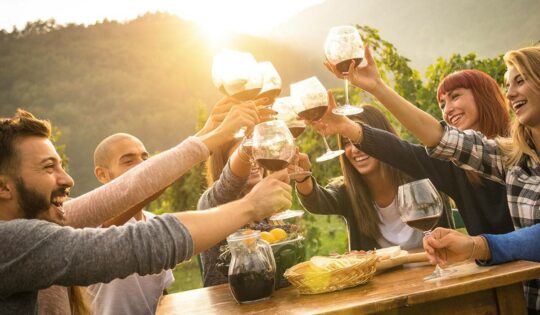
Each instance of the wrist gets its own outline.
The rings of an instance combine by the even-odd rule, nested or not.
[[[256,208],[253,202],[248,198],[243,198],[233,202],[237,204],[235,204],[235,209],[239,209],[243,216],[243,220],[242,221],[247,223],[252,222],[256,220]]]
[[[296,185],[297,184],[300,184],[305,182],[312,177],[310,176],[312,175],[307,175],[306,177],[300,180],[295,180]]]
[[[384,95],[387,89],[390,89],[380,77],[377,81],[376,79],[376,83],[374,87],[371,91],[367,91],[378,99],[383,95]]]
[[[473,250],[470,255],[469,259],[480,260],[490,260],[491,257],[488,244],[486,240],[483,236],[474,236],[472,237],[473,243]]]
[[[200,138],[200,139],[207,147],[211,153],[215,151],[219,146],[228,141],[232,140],[233,136],[216,129],[213,130],[207,133],[201,134],[200,133],[196,136]]]

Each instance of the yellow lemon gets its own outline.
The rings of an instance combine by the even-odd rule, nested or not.
[[[274,237],[276,241],[280,241],[287,238],[288,235],[286,231],[280,228],[275,228],[271,230],[270,233]]]
[[[266,241],[271,244],[272,243],[276,242],[276,239],[271,233],[264,231],[260,233],[260,237],[261,239]]]

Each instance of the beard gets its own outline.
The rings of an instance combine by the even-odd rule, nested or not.
[[[61,187],[54,190],[49,198],[35,190],[27,187],[22,178],[18,178],[15,182],[18,198],[18,204],[23,213],[25,219],[35,219],[44,218],[48,221],[60,224],[62,224],[62,222],[51,217],[48,212],[51,205],[51,200],[55,197],[65,195],[67,192],[67,188]]]

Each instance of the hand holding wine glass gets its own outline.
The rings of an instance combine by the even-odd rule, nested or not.
[[[364,57],[363,43],[356,28],[352,26],[344,26],[337,26],[331,28],[325,42],[325,53],[328,63],[334,66],[344,80],[345,84],[345,104],[334,109],[334,113],[340,115],[353,115],[362,112],[363,109],[350,105],[348,94],[348,76],[350,69],[358,66],[362,61]]]
[[[308,122],[311,126],[315,128],[319,133],[325,136],[339,134],[345,137],[356,140],[359,134],[358,129],[358,125],[352,120],[348,117],[343,115],[338,115],[333,112],[333,109],[336,108],[336,105],[332,92],[328,91],[329,109],[320,120],[316,121],[312,121]]]
[[[212,79],[216,87],[223,93],[240,101],[248,101],[254,99],[259,93],[263,85],[263,79],[262,74],[259,70],[257,63],[254,57],[249,53],[230,50],[223,50],[214,57],[212,67]],[[244,127],[235,136],[235,138],[242,138],[246,132]]]
[[[374,59],[368,45],[365,45],[364,52],[366,63],[365,65],[359,65],[355,63],[351,63],[346,77],[353,85],[362,89],[374,95],[378,87],[383,86],[384,84]],[[333,64],[328,60],[323,63],[327,69],[337,77],[341,79],[345,78],[344,74]]]
[[[242,104],[233,106],[226,115],[223,121],[216,129],[217,132],[221,132],[226,138],[230,137],[232,139],[234,138],[234,134],[242,127],[246,128],[249,130],[253,129],[255,125],[259,123],[259,118],[256,107],[254,102],[247,102]]]
[[[398,207],[402,221],[411,227],[423,232],[425,236],[431,235],[431,230],[437,223],[440,218],[444,208],[442,200],[439,194],[429,179],[423,179],[399,186],[398,191]],[[451,273],[451,271],[445,271],[438,265],[432,274],[425,277],[424,280],[436,279]]]
[[[301,101],[301,106],[296,110],[298,115],[305,120],[310,121],[317,121],[321,119],[328,109],[328,96],[327,91],[319,80],[315,77],[311,77],[291,85],[291,96],[298,97]],[[316,159],[317,162],[323,162],[334,158],[344,153],[344,150],[331,150],[324,136],[322,136],[326,151],[324,154]]]

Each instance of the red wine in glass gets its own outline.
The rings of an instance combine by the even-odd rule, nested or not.
[[[348,59],[340,62],[335,65],[337,70],[343,74],[347,74],[349,70],[350,66],[353,60],[355,63],[355,68],[362,62],[363,58],[354,58],[352,59]]]
[[[436,215],[428,216],[424,217],[405,221],[406,224],[413,228],[417,229],[421,231],[430,231],[437,223],[440,218],[440,214]]]
[[[256,162],[264,168],[268,170],[273,172],[281,170],[285,168],[286,168],[289,163],[288,161],[280,159],[272,159],[258,158],[260,159],[256,159]]]
[[[326,106],[320,106],[316,107],[310,108],[309,109],[299,112],[298,115],[302,118],[306,120],[313,121],[317,121],[321,119],[324,115],[326,112],[328,107]]]
[[[295,139],[299,136],[304,132],[306,127],[304,126],[291,126],[293,127],[289,127],[289,129],[291,133]]]

